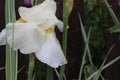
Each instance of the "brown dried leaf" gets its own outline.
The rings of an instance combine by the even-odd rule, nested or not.
[[[68,8],[71,13],[72,7],[73,9],[74,0],[66,0],[66,5]]]

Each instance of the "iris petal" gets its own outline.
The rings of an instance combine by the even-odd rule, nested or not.
[[[3,29],[0,34],[0,45],[5,45],[6,43],[6,29]]]
[[[6,43],[6,36],[7,38],[7,42],[14,50],[18,50],[19,49],[21,53],[26,54],[35,53],[36,57],[42,62],[45,63],[50,66],[54,68],[56,68],[63,65],[67,63],[67,61],[64,55],[59,43],[57,39],[54,31],[54,27],[57,25],[60,31],[63,31],[63,22],[57,19],[56,15],[55,17],[56,8],[56,4],[54,0],[45,0],[44,2],[38,5],[31,8],[20,7],[19,9],[19,13],[21,17],[19,20],[14,23],[8,23],[6,27],[0,34],[0,45],[5,45]]]
[[[38,27],[33,23],[20,23],[16,22],[18,23],[10,23],[8,24],[6,29],[7,33],[7,41],[11,47],[15,50],[16,50],[20,49],[21,53],[27,53],[25,54],[29,53],[27,54],[38,51],[40,47],[45,40],[45,35],[44,30],[43,32],[40,28],[39,30]],[[14,30],[13,32],[13,28],[14,26]],[[13,34],[14,31],[14,36]]]
[[[64,64],[68,63],[67,62],[65,58],[59,43],[57,39],[56,38],[54,33],[51,33],[47,34],[47,39],[45,43],[41,46],[38,52],[35,53],[37,54],[35,54],[38,59],[42,62],[45,63],[50,66],[54,68],[56,68],[63,65]]]
[[[63,29],[63,22],[59,20],[59,21],[57,25],[58,28],[62,33]]]
[[[19,9],[19,13],[21,17],[22,18],[28,22],[34,22],[38,25],[42,25],[43,28],[43,26],[46,27],[45,29],[56,24],[57,24],[58,20],[55,15],[56,9],[56,3],[52,0],[45,0],[43,3],[38,5],[31,8],[21,7]]]

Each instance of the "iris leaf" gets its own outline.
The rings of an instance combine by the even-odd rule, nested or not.
[[[120,32],[120,22],[118,23],[116,23],[112,28],[108,29],[110,32]]]

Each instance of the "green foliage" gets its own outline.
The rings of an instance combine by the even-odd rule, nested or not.
[[[102,69],[99,69],[92,74],[87,78],[87,80],[91,80],[93,77],[97,77],[95,76],[100,72],[98,71],[102,71],[110,66],[119,60],[120,60],[120,56],[116,57],[116,58],[112,60],[101,68]],[[100,79],[96,79],[94,80],[98,80]]]
[[[120,32],[120,23],[116,23],[112,28],[108,29],[110,32]]]
[[[107,31],[106,25],[107,17],[108,13],[107,10],[109,11],[115,24],[112,29],[111,27],[109,30],[111,32],[120,32],[120,23],[113,11],[110,7],[106,0],[104,4],[103,0],[86,0],[84,4],[84,15],[83,24],[82,21],[80,21],[81,25],[81,30],[84,41],[85,46],[84,50],[83,57],[80,70],[79,79],[76,80],[99,80],[100,78],[104,80],[104,79],[101,74],[102,71],[120,59],[120,57],[118,57],[114,59],[110,62],[108,64],[104,65],[103,57],[106,53],[106,44],[107,40],[106,39],[106,35],[105,35]],[[34,55],[32,53],[30,56],[29,54],[28,69],[28,80],[53,80],[54,73],[52,68],[34,59]],[[18,52],[14,52],[7,44],[6,49],[6,80],[17,80],[17,54],[14,54]],[[68,7],[66,5],[66,0],[63,0],[63,19],[64,25],[62,43],[62,48],[65,55],[67,54],[67,33],[68,17],[70,13],[70,11]],[[10,2],[9,4],[9,0],[6,0],[6,24],[10,22],[14,22],[16,20],[14,16],[15,15],[14,4],[14,0],[10,0]],[[58,72],[58,76],[59,80],[63,80],[63,78],[65,78],[64,70],[65,72],[65,65],[60,68],[60,75]],[[44,0],[36,0],[34,4],[38,4],[42,2]],[[118,1],[120,5],[120,0],[118,0]],[[101,66],[101,64],[103,60],[103,64]],[[94,61],[91,60],[95,59],[94,60]],[[14,39],[14,34],[13,37]],[[83,25],[84,23],[84,27]],[[107,8],[106,7],[107,5]]]
[[[107,20],[107,16],[108,14],[107,9],[103,1],[104,0],[86,0],[84,7],[84,16],[83,23],[87,34],[90,26],[91,27],[92,27],[91,35],[89,43],[90,47],[90,48],[92,55],[93,58],[91,59],[94,59],[94,62],[98,67],[99,65],[102,61],[102,56],[100,58],[100,54],[101,55],[105,55],[106,51],[106,44],[107,46],[106,41],[107,43],[106,34],[107,30],[106,26]]]
[[[94,1],[92,0],[88,0],[90,1],[86,1],[85,10],[84,8],[85,12],[84,10],[85,16],[84,22],[85,26],[84,25],[85,29],[80,28],[82,29],[81,33],[82,31],[83,36],[87,33],[89,34],[89,27],[87,26],[92,26],[93,29],[92,30],[93,33],[90,36],[89,47],[90,45],[90,50],[92,54],[92,56],[91,58],[90,56],[91,60],[93,56],[94,59],[94,55],[95,54],[97,54],[97,56],[95,56],[96,57],[97,57],[94,62],[99,59],[97,58],[99,57],[103,58],[102,57],[101,55],[105,54],[106,52],[106,44],[105,33],[107,29],[106,30],[105,25],[107,20],[107,16],[106,18],[107,13],[106,10],[105,5],[102,1],[98,3],[94,3]],[[80,69],[80,73],[79,80],[105,80],[102,75],[101,72],[108,67],[120,59],[120,56],[119,56],[116,58],[112,60],[108,63],[105,66],[105,63],[107,55],[104,60],[102,59],[100,63],[99,61],[97,65],[90,65],[89,63],[89,59],[86,59],[86,52],[84,52],[82,61],[81,66],[82,69]],[[108,6],[109,6],[107,2],[105,2],[107,6],[107,10],[108,9],[115,23],[115,26],[109,30],[112,32],[118,32],[120,31],[119,29],[120,23],[118,23],[118,20],[112,9],[109,7]],[[85,43],[85,49],[83,50],[86,50],[86,47],[88,43],[86,42]],[[99,55],[99,52],[102,53],[104,54]],[[85,42],[85,37],[83,37],[84,40]],[[96,52],[94,51],[99,50],[98,52]],[[87,40],[88,42],[89,38],[87,38]],[[101,50],[100,48],[105,48]],[[96,67],[96,66],[100,66],[101,67]],[[88,31],[85,32],[85,30],[86,30]],[[81,24],[83,23],[81,22],[80,22]],[[82,27],[84,26],[82,25],[81,25]],[[98,1],[100,0],[96,0]],[[104,15],[103,13],[104,11]],[[102,46],[101,44],[102,42]],[[101,63],[102,61],[102,65]],[[84,31],[84,34],[83,32]]]
[[[44,1],[45,0],[35,0],[35,5],[36,5]]]
[[[89,65],[85,65],[84,70],[85,76],[88,77],[93,73],[95,72],[95,69]]]
[[[105,1],[105,3],[110,14],[112,18],[115,25],[111,28],[109,29],[108,30],[113,33],[114,32],[120,32],[120,23],[117,17],[112,9],[106,0]],[[120,5],[120,0],[118,0],[118,1]]]
[[[118,3],[120,7],[120,0],[118,0]]]
[[[87,49],[88,57],[84,54],[86,54],[86,52],[84,52],[83,57],[85,59],[82,59],[81,67],[82,69],[80,71],[79,80],[85,80],[89,79],[88,77],[97,70],[98,70],[97,67],[98,69],[103,60],[103,55],[107,54],[106,53],[106,45],[107,47],[106,43],[107,39],[106,41],[106,35],[105,35],[107,31],[106,24],[107,19],[107,15],[108,13],[105,5],[103,1],[104,0],[94,0],[96,1],[92,0],[86,0],[84,8],[84,20],[83,18],[84,29],[80,28],[82,29],[81,33],[82,31],[83,36],[87,36],[86,34],[90,35],[89,34],[89,28],[92,27],[91,33],[90,36],[90,41],[89,38],[87,38],[83,37],[83,38],[85,42],[85,49],[86,51],[86,46],[89,44],[89,48]],[[96,78],[96,76],[93,76],[92,80],[99,80],[99,76],[104,80],[104,79],[101,74],[101,71]],[[86,40],[87,42],[89,39],[89,43],[88,44],[87,44]],[[94,58],[94,61],[93,62],[89,60],[93,60]],[[93,56],[88,56],[91,55]],[[81,26],[83,26],[82,24]],[[83,32],[84,30],[84,34]],[[92,66],[91,64],[92,62]]]
[[[118,23],[119,21],[117,17],[112,9],[107,1],[108,0],[104,0],[108,10],[112,18],[114,23]]]

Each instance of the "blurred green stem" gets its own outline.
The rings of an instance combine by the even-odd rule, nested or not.
[[[86,33],[82,22],[79,12],[78,14],[80,21],[81,30],[83,38],[85,44],[88,45],[86,44],[88,40],[87,36],[90,34],[88,32],[88,35],[86,35]],[[95,67],[93,63],[91,58],[92,58],[89,46],[87,46],[88,57],[89,57],[90,62],[91,66],[94,66]],[[91,27],[90,30],[91,32]]]
[[[106,61],[108,56],[115,45],[115,43],[114,43],[109,50],[105,58],[100,67],[98,71],[98,73],[94,80],[98,80],[100,75],[101,75],[102,69]]]
[[[17,51],[16,52],[12,50],[14,49],[11,49],[11,48],[7,43],[6,46],[6,80],[17,80],[17,64],[18,60],[17,62],[18,58]],[[11,22],[13,23],[13,27],[12,40],[12,46],[14,46],[14,22],[16,21],[15,10],[15,0],[5,0],[5,19],[6,25]],[[7,33],[6,35],[8,35]]]
[[[28,76],[28,80],[33,80],[33,74],[35,73],[33,73],[35,61],[35,57],[34,54],[30,54],[29,57],[29,63]]]
[[[63,0],[63,23],[64,23],[63,27],[64,25],[63,32],[62,45],[63,52],[66,57],[67,49],[67,32],[68,18],[68,14],[69,16],[68,10],[65,3],[66,3],[66,0]],[[59,80],[63,80],[65,68],[65,65],[63,65],[60,69],[60,71]]]
[[[47,80],[54,80],[53,77],[53,69],[51,67],[47,66]]]
[[[79,76],[79,80],[83,79],[82,78],[83,67],[85,63],[85,60],[88,49],[89,46],[88,46],[90,35],[91,29],[90,27],[88,34],[88,38],[87,36],[84,40],[86,39],[85,43],[85,47],[83,56],[80,70]],[[86,36],[84,27],[82,23],[81,18],[80,21],[81,25],[82,35],[85,35]],[[79,17],[80,19],[80,14]]]
[[[119,21],[117,17],[111,7],[107,1],[108,0],[104,0],[108,10],[114,22],[115,23],[119,23]]]
[[[120,56],[117,57],[102,67],[101,70],[102,71],[113,64],[119,60],[120,60]],[[99,73],[99,70],[96,71],[91,75],[86,79],[89,80],[90,80]]]
[[[0,70],[4,70],[6,68],[4,67],[0,67]]]

